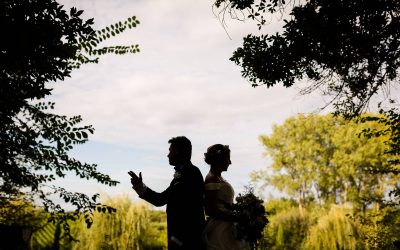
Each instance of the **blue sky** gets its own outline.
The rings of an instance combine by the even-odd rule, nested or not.
[[[134,198],[138,198],[130,187],[128,171],[142,172],[145,184],[159,192],[167,187],[173,175],[173,167],[168,165],[167,155],[169,138],[185,134],[193,143],[193,163],[199,167],[205,177],[209,167],[203,162],[203,154],[210,145],[217,143],[228,144],[232,151],[232,164],[228,172],[223,174],[239,194],[250,181],[249,173],[268,167],[270,161],[263,156],[263,148],[257,137],[262,134],[270,134],[273,124],[280,124],[286,119],[298,113],[316,112],[325,102],[319,95],[299,96],[297,87],[288,89],[279,86],[269,89],[262,87],[254,88],[241,76],[239,67],[229,60],[234,50],[241,45],[243,36],[250,33],[257,34],[258,30],[254,22],[242,22],[228,19],[225,31],[212,9],[212,1],[116,0],[61,0],[66,8],[74,6],[84,11],[84,17],[93,17],[97,29],[134,15],[140,20],[141,25],[111,40],[108,44],[139,44],[141,52],[133,55],[108,55],[101,58],[100,63],[95,65],[86,65],[72,74],[71,78],[53,85],[53,94],[50,99],[56,102],[56,112],[67,115],[82,115],[84,124],[92,124],[96,130],[86,145],[77,145],[72,154],[82,161],[98,164],[99,170],[122,182],[116,187],[110,188],[99,184],[71,177],[56,182],[69,189],[88,193],[95,192],[110,195],[129,194]],[[262,31],[272,33],[279,31],[282,23],[275,16]],[[271,189],[262,193],[264,198],[277,193]]]

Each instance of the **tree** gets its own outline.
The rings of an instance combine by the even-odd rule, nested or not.
[[[272,134],[268,136],[262,135],[260,139],[266,149],[266,155],[271,157],[273,161],[272,167],[273,175],[265,173],[269,171],[259,171],[252,174],[253,181],[260,181],[273,186],[286,193],[291,197],[295,198],[301,211],[308,201],[316,201],[320,204],[342,204],[351,203],[356,210],[362,210],[371,203],[379,204],[390,186],[393,186],[394,176],[390,173],[383,174],[380,170],[387,168],[387,156],[384,152],[386,148],[383,138],[368,138],[360,135],[365,127],[376,128],[381,125],[375,121],[361,124],[330,115],[321,116],[317,115],[299,115],[288,119],[280,126],[274,125]]]
[[[369,136],[389,136],[386,142],[391,148],[384,152],[392,157],[391,161],[392,165],[385,172],[390,171],[394,174],[399,173],[400,123],[400,111],[398,102],[392,94],[391,87],[398,85],[400,69],[400,2],[396,0],[383,0],[369,1],[365,0],[345,1],[316,0],[296,1],[274,0],[217,0],[214,5],[221,10],[221,15],[228,13],[235,17],[237,12],[242,12],[244,16],[257,21],[260,29],[266,22],[268,15],[290,10],[289,16],[284,21],[283,32],[270,35],[266,34],[258,36],[250,34],[244,38],[243,45],[235,51],[230,60],[242,67],[242,76],[248,79],[254,87],[262,85],[270,87],[280,83],[289,88],[302,79],[308,84],[301,92],[306,94],[316,90],[321,90],[323,94],[332,96],[331,100],[326,106],[333,104],[335,115],[340,114],[347,118],[357,117],[370,107],[371,98],[376,97],[378,111],[385,116],[378,118],[369,118],[391,127],[386,127],[384,131],[377,130]],[[400,203],[400,188],[395,188],[393,193]]]
[[[293,207],[292,208],[288,208],[276,214],[269,217],[270,221],[266,227],[264,236],[266,241],[266,247],[261,249],[269,249],[278,250],[283,249],[292,250],[301,249],[300,247],[304,239],[307,235],[308,230],[314,222],[313,216],[310,215],[314,214],[307,211],[305,211],[302,215],[297,208]]]
[[[310,197],[314,197],[311,191],[316,177],[316,171],[321,160],[326,157],[324,154],[325,150],[319,142],[324,143],[327,141],[317,137],[328,135],[330,133],[321,133],[315,132],[317,127],[324,129],[330,129],[330,126],[317,126],[316,123],[319,122],[324,123],[323,119],[311,116],[300,116],[296,118],[294,117],[287,119],[284,125],[280,126],[274,126],[272,135],[268,137],[266,136],[260,136],[261,141],[265,147],[267,155],[272,157],[273,162],[272,166],[273,172],[278,174],[268,177],[262,174],[255,179],[258,179],[266,177],[267,183],[274,186],[280,190],[285,192],[296,199],[301,212],[305,204],[303,203]]]
[[[347,214],[348,212],[346,208],[332,206],[329,212],[325,215],[321,216],[316,224],[311,226],[309,229],[307,237],[303,240],[301,249],[305,249],[309,250],[318,249],[334,250],[339,249],[365,249],[356,241],[360,238],[359,228],[357,224],[349,218]]]
[[[261,25],[265,23],[265,15],[287,9],[292,6],[289,18],[284,20],[284,32],[272,35],[266,34],[258,36],[250,34],[244,38],[243,45],[235,51],[230,60],[242,67],[242,75],[250,81],[253,86],[265,85],[269,87],[281,83],[286,87],[291,87],[298,80],[307,79],[310,84],[303,92],[308,92],[318,89],[322,89],[324,93],[334,96],[333,103],[338,113],[352,116],[361,113],[368,106],[370,99],[380,91],[390,93],[390,86],[398,83],[400,60],[400,3],[395,0],[388,0],[368,1],[364,0],[348,1],[311,0],[303,1],[288,1],[293,4],[288,4],[280,0],[262,0],[258,1],[250,0],[227,0],[216,1],[216,5],[231,11],[236,10],[248,11],[250,18],[257,19]]]
[[[148,204],[134,202],[126,195],[106,199],[108,204],[110,204],[118,210],[115,214],[109,214],[102,216],[96,222],[90,230],[85,230],[85,224],[81,221],[75,222],[74,233],[79,241],[72,245],[72,250],[86,249],[160,249],[167,249],[167,239],[166,216],[165,212],[153,210]],[[107,245],[103,248],[102,244]]]
[[[0,90],[0,203],[3,207],[21,195],[37,200],[41,200],[46,210],[63,219],[75,219],[83,213],[88,226],[92,223],[94,209],[113,212],[114,208],[97,203],[98,194],[91,196],[76,192],[70,192],[62,187],[51,185],[52,180],[65,177],[67,173],[71,172],[83,179],[94,180],[106,185],[112,186],[118,183],[107,175],[98,172],[95,164],[83,163],[67,154],[75,145],[85,143],[89,134],[94,132],[93,126],[81,126],[81,116],[68,117],[52,113],[54,103],[44,103],[44,98],[52,93],[49,84],[64,80],[74,70],[87,63],[97,63],[101,55],[108,53],[122,54],[139,52],[138,45],[101,47],[101,42],[139,24],[135,17],[130,17],[126,21],[117,23],[98,31],[92,30],[93,19],[84,20],[80,17],[83,11],[72,7],[68,14],[55,0],[5,0],[0,3],[0,20],[8,36],[0,40],[0,81],[2,85]],[[50,199],[55,193],[66,202],[73,205],[76,209],[74,213],[66,213],[62,206]]]

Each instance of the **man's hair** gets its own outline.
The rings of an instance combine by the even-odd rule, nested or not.
[[[186,160],[190,160],[191,159],[192,151],[192,145],[190,140],[184,136],[178,136],[172,138],[167,142],[171,144],[171,146],[178,150],[179,154]]]

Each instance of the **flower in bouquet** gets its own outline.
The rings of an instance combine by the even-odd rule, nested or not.
[[[263,235],[263,231],[268,222],[265,209],[263,200],[254,195],[253,188],[247,187],[244,194],[239,194],[236,198],[236,202],[233,206],[234,215],[235,215],[237,219],[236,228],[236,238],[239,240],[244,240],[250,243],[251,247],[255,248],[260,239],[262,239]]]

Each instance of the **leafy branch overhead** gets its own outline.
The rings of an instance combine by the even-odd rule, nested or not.
[[[79,61],[77,62],[76,67],[78,67],[82,64],[89,63],[97,63],[99,58],[98,57],[92,58],[89,56],[99,56],[111,53],[115,54],[120,55],[128,53],[135,53],[140,52],[139,45],[135,44],[125,46],[119,45],[115,46],[111,46],[99,47],[100,43],[123,32],[127,29],[131,29],[136,27],[141,22],[134,16],[129,18],[123,22],[120,21],[114,24],[112,24],[100,30],[94,32],[87,38],[79,38],[78,49],[79,54],[78,57]]]
[[[111,53],[119,55],[139,53],[139,45],[114,46],[102,47],[100,43],[137,26],[139,22],[134,16],[98,31],[92,29],[93,19],[84,20],[80,17],[84,11],[73,8],[68,12],[54,0],[5,0],[0,2],[0,19],[5,34],[11,34],[0,41],[0,81],[2,85],[0,89],[0,175],[0,204],[4,207],[20,197],[42,202],[43,207],[57,218],[64,222],[70,219],[77,219],[82,213],[89,227],[92,223],[95,210],[114,212],[114,208],[97,202],[98,194],[91,197],[79,192],[72,192],[51,183],[58,178],[64,178],[71,174],[86,180],[93,180],[105,185],[114,186],[119,183],[109,176],[98,171],[96,164],[84,163],[70,156],[69,152],[74,146],[87,142],[89,135],[95,133],[92,125],[81,125],[82,117],[78,116],[69,117],[52,113],[55,104],[44,100],[46,96],[51,95],[52,89],[49,85],[69,77],[72,71],[87,63],[97,63],[100,56]],[[67,213],[60,204],[54,201],[55,194],[65,202],[75,206],[75,213]]]
[[[243,21],[248,18],[256,21],[259,29],[260,29],[267,23],[267,19],[265,17],[266,14],[272,14],[279,11],[283,11],[285,7],[286,2],[283,0],[259,0],[257,3],[253,0],[216,0],[213,5],[217,9],[219,9],[218,16],[225,24],[225,17],[228,16],[231,18]]]
[[[252,86],[264,85],[270,87],[280,83],[287,88],[302,80],[308,80],[308,86],[302,92],[308,93],[318,89],[323,93],[333,97],[332,102],[336,112],[350,116],[359,114],[367,108],[373,96],[382,93],[386,96],[390,94],[390,87],[398,83],[400,60],[400,2],[395,0],[367,1],[363,0],[347,1],[313,0],[299,2],[293,1],[288,3],[276,0],[246,1],[234,0],[216,1],[220,6],[227,5],[235,9],[249,12],[248,17],[257,20],[261,25],[265,24],[266,15],[281,11],[284,18],[283,32],[274,34],[264,34],[259,36],[250,34],[244,38],[242,47],[238,48],[230,59],[242,68],[242,75],[251,82]],[[285,9],[291,10],[288,16],[284,14]]]

